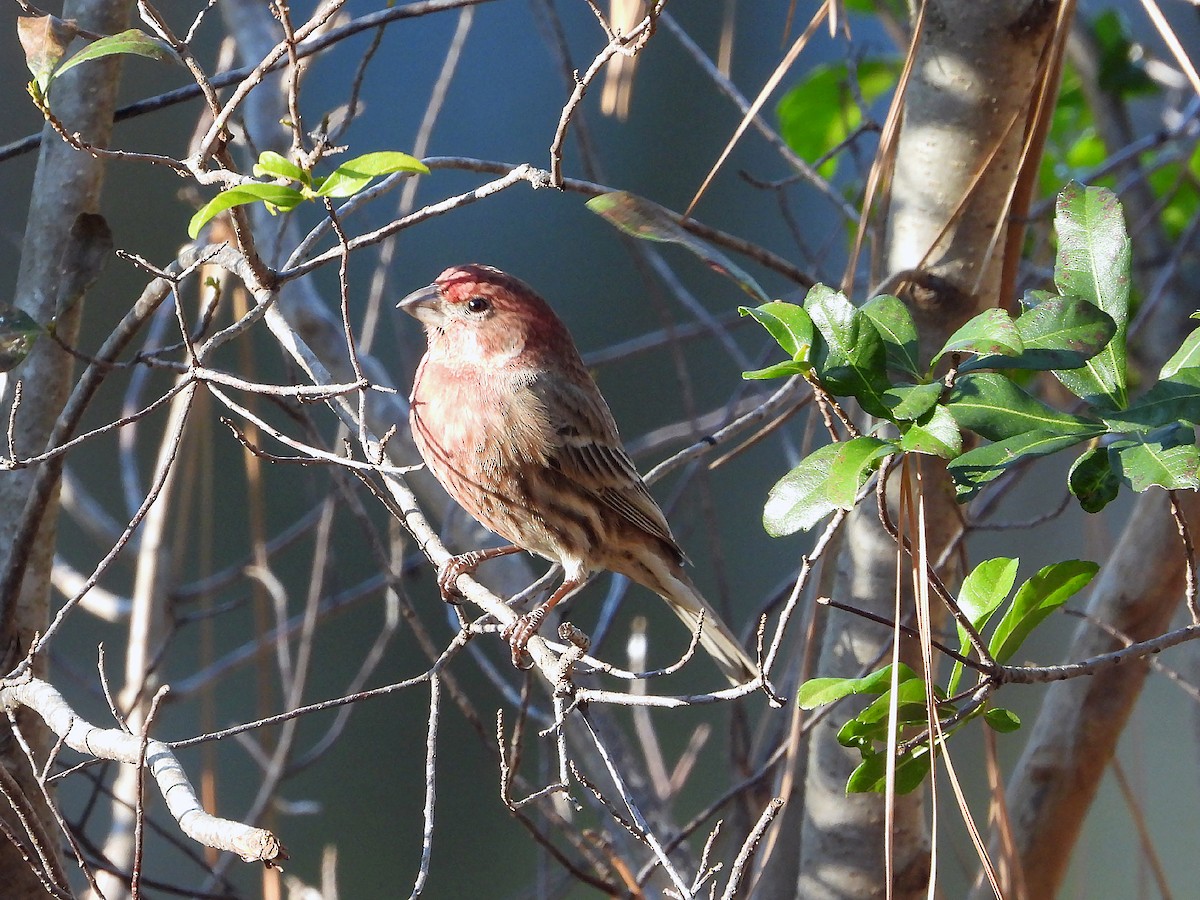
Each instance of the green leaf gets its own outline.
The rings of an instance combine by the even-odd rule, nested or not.
[[[1133,43],[1129,26],[1122,15],[1114,9],[1107,9],[1092,20],[1091,27],[1099,54],[1098,85],[1105,92],[1122,98],[1158,92],[1159,88],[1155,81],[1145,72],[1146,53],[1144,48]]]
[[[640,239],[679,244],[697,255],[713,270],[734,280],[741,289],[760,303],[766,303],[771,299],[752,277],[719,251],[683,229],[676,214],[643,198],[621,190],[594,197],[585,204],[588,209],[606,219],[617,228]]]
[[[137,29],[131,29],[117,34],[103,37],[86,46],[59,67],[52,76],[56,79],[76,66],[84,62],[116,54],[131,54],[162,61],[180,61],[175,52],[168,44]]]
[[[1101,423],[1053,409],[1030,395],[1005,376],[993,373],[972,373],[957,379],[948,397],[947,408],[960,426],[993,441],[1001,441],[1037,430],[1060,435],[1079,435],[1081,439],[1104,433],[1106,429]]]
[[[1090,438],[1092,434],[1066,434],[1044,430],[1034,430],[968,451],[950,462],[947,467],[956,485],[956,496],[960,503],[966,502],[974,497],[982,487],[999,476],[1009,467],[1021,460],[1049,455]]]
[[[278,153],[274,151],[267,150],[262,152],[252,171],[256,177],[280,177],[299,182],[305,185],[311,184],[311,176],[303,169]]]
[[[1097,513],[1118,496],[1120,484],[1120,480],[1112,468],[1109,449],[1105,447],[1094,447],[1087,450],[1076,459],[1069,472],[1068,483],[1071,492],[1079,501],[1081,508],[1090,513]]]
[[[892,666],[888,666],[860,678],[834,678],[830,677],[809,679],[801,686],[798,692],[797,702],[801,708],[810,710],[839,700],[852,695],[878,695],[890,690]],[[897,677],[899,683],[918,678],[917,673],[905,664],[900,662]]]
[[[1200,490],[1200,451],[1195,442],[1195,433],[1193,427],[1171,424],[1144,435],[1140,434],[1113,442],[1108,448],[1110,462],[1115,476],[1138,492],[1144,492],[1154,485],[1169,490]]]
[[[861,313],[869,318],[884,342],[888,368],[917,380],[921,378],[921,368],[919,358],[918,335],[911,314],[903,301],[892,295],[880,295],[867,302],[861,309]]]
[[[889,386],[886,376],[886,354],[882,338],[869,319],[856,309],[844,295],[824,285],[815,285],[808,293],[804,305],[815,326],[812,360],[819,379],[830,392],[837,396],[854,396],[869,414],[883,418],[888,418],[888,410],[882,396]]]
[[[1192,367],[1178,370],[1174,375],[1155,384],[1132,406],[1120,413],[1105,417],[1105,421],[1111,430],[1121,432],[1146,432],[1181,420],[1193,425],[1200,424],[1200,368]]]
[[[28,355],[43,328],[24,310],[7,304],[0,304],[0,373],[8,372],[21,363]]]
[[[1084,187],[1072,181],[1060,194],[1057,202],[1055,224],[1059,244],[1055,269],[1055,282],[1061,294],[1079,296],[1106,312],[1116,323],[1115,333],[1102,352],[1088,360],[1083,368],[1075,370],[1055,370],[1056,377],[1073,393],[1095,406],[1122,409],[1128,402],[1126,376],[1126,332],[1130,278],[1130,244],[1119,201],[1111,191],[1100,187]]]
[[[1053,295],[1029,307],[1014,323],[1025,350],[1013,356],[985,355],[965,361],[959,368],[960,373],[983,368],[1001,369],[1012,368],[1035,370],[1072,369],[1081,367],[1108,344],[1116,330],[1116,324],[1108,314],[1082,298]]]
[[[1015,558],[997,557],[980,562],[964,579],[957,598],[958,606],[977,631],[981,631],[1009,594],[1015,582],[1019,560]],[[947,689],[947,694],[953,694],[957,691],[963,668],[962,662],[955,662]],[[966,654],[970,645],[965,629],[958,625],[959,649],[960,654]]]
[[[851,90],[848,70],[845,63],[820,64],[812,68],[801,83],[787,91],[776,106],[780,133],[797,155],[809,162],[813,162],[846,139],[863,122],[858,96],[868,104],[893,89],[897,80],[899,67],[892,61],[862,60],[855,67],[857,93]],[[836,170],[837,156],[824,162],[818,169],[825,178],[831,178]]]
[[[1010,710],[999,707],[993,707],[986,710],[983,717],[985,722],[994,730],[1000,733],[1011,733],[1020,729],[1021,723],[1019,716]]]
[[[883,458],[894,451],[893,444],[868,436],[860,436],[847,441],[826,445],[813,452],[774,485],[769,494],[764,508],[763,521],[768,534],[778,537],[811,528],[827,515],[838,509],[848,510],[852,508],[857,494]]]
[[[760,369],[741,372],[741,378],[748,380],[760,380],[791,377],[797,375],[802,375],[811,370],[807,364],[802,364],[789,360]]]
[[[837,735],[838,742],[844,746],[869,750],[872,742],[886,740],[892,697],[890,689],[887,689],[856,716],[844,723]],[[899,681],[897,686],[896,715],[898,723],[902,726],[910,724],[927,724],[926,684],[921,678]],[[935,686],[934,692],[936,700],[940,701],[942,696]]]
[[[1200,367],[1200,327],[1191,333],[1183,342],[1180,347],[1164,365],[1159,374],[1159,379],[1166,379],[1178,373],[1181,369]]]
[[[781,347],[796,362],[807,363],[811,351],[814,329],[812,320],[806,310],[798,305],[777,300],[771,301],[756,308],[739,307],[739,313],[743,316],[749,315],[762,324]]]
[[[944,386],[937,382],[921,384],[905,384],[891,387],[883,392],[883,401],[891,413],[888,417],[894,421],[915,421],[929,413],[940,399]]]
[[[976,629],[982,629],[1007,597],[1014,585],[1020,558],[996,557],[981,562],[964,578],[957,600],[960,609]],[[968,648],[965,631],[960,630],[963,652]]]
[[[948,459],[958,456],[962,451],[962,436],[959,428],[950,412],[943,406],[935,406],[929,415],[910,425],[904,432],[899,442],[900,450],[907,452],[916,452]]]
[[[341,164],[328,176],[322,180],[316,192],[317,197],[342,198],[351,196],[362,190],[374,178],[403,171],[428,174],[429,170],[421,161],[406,153],[391,151],[379,151],[356,157]]]
[[[930,771],[929,746],[923,745],[896,761],[894,787],[897,794],[906,794],[918,788],[928,776]],[[886,790],[886,752],[869,755],[852,773],[848,780],[846,790],[847,794],[872,792],[881,793]]]
[[[995,659],[1002,664],[1010,660],[1037,625],[1088,584],[1099,570],[1099,566],[1092,561],[1068,560],[1046,566],[1019,588],[991,638],[989,649]]]
[[[1164,237],[1170,246],[1184,239],[1200,210],[1200,193],[1194,176],[1200,169],[1200,148],[1194,147],[1190,158],[1177,158],[1173,161],[1160,161],[1146,174],[1149,187],[1156,199],[1156,208],[1160,210],[1159,219]]]
[[[975,316],[953,333],[931,362],[931,370],[944,355],[952,353],[966,353],[984,355],[1016,356],[1023,351],[1024,345],[1014,322],[1003,309],[991,308]]]
[[[301,192],[293,188],[274,184],[248,183],[222,191],[197,212],[189,222],[188,233],[191,238],[195,239],[204,225],[218,214],[235,206],[258,202],[263,202],[284,210],[291,210],[304,199]]]

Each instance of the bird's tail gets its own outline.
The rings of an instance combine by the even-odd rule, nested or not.
[[[682,571],[656,573],[664,589],[661,593],[663,597],[692,633],[696,632],[703,614],[703,625],[700,634],[700,644],[714,660],[733,685],[741,684],[759,677],[760,673],[757,665],[716,611],[703,597]]]

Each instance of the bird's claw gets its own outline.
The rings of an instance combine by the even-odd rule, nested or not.
[[[545,611],[541,606],[529,612],[520,616],[503,630],[502,636],[510,644],[513,664],[516,669],[527,670],[533,667],[533,660],[527,650],[528,642],[537,632],[545,617]]]
[[[461,605],[465,600],[465,596],[457,587],[456,582],[460,575],[472,573],[479,562],[473,553],[465,553],[448,558],[438,567],[437,582],[443,600],[452,605]]]

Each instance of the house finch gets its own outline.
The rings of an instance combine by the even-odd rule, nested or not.
[[[694,632],[703,616],[700,642],[734,684],[757,677],[757,666],[683,572],[685,557],[621,443],[612,414],[581,359],[568,331],[546,302],[523,282],[497,269],[479,265],[448,268],[432,284],[409,295],[397,305],[423,323],[429,345],[417,371],[411,399],[410,421],[413,438],[425,463],[447,492],[478,521],[514,545],[457,555],[439,570],[439,585],[448,600],[456,595],[455,580],[486,560],[524,549],[560,564],[566,574],[562,585],[544,602],[506,631],[516,663],[548,612],[601,568],[620,573],[660,595]]]

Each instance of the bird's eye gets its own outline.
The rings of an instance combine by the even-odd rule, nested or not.
[[[468,299],[465,304],[468,311],[474,314],[481,314],[487,311],[491,308],[491,304],[489,300],[480,296],[476,296]]]

